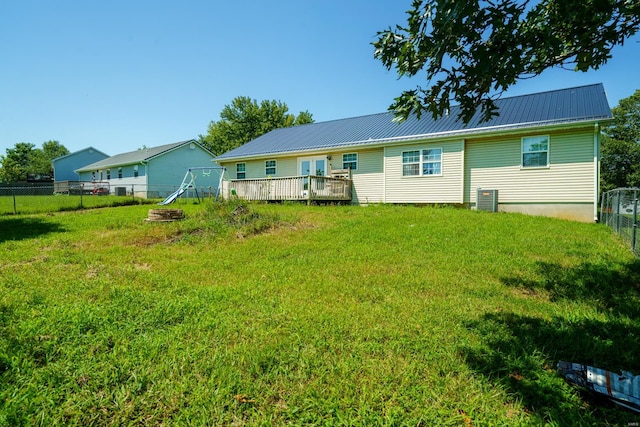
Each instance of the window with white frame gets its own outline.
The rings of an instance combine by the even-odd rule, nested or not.
[[[246,163],[237,163],[236,166],[236,179],[245,179],[246,177]]]
[[[342,155],[342,168],[345,169],[350,169],[353,171],[357,170],[358,162],[358,160],[357,153],[347,153]]]
[[[547,167],[549,164],[549,136],[536,136],[532,137],[522,137],[522,167],[526,168],[533,167]]]
[[[134,165],[133,168],[133,175],[134,177],[138,177],[139,176],[139,172],[138,165]]]
[[[122,179],[123,173],[123,169],[124,168],[120,167],[118,169],[118,178],[121,179]]]
[[[403,167],[402,172],[402,176],[427,176],[442,175],[442,148],[432,148],[430,149],[426,149],[407,151],[402,152],[402,163]]]
[[[106,179],[109,180],[111,179],[111,171],[112,170],[108,169],[106,171]]]
[[[265,162],[265,173],[267,176],[271,176],[276,175],[276,160],[268,160],[266,161]]]

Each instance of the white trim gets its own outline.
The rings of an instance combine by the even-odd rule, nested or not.
[[[550,159],[550,148],[551,142],[550,137],[547,133],[547,135],[529,135],[521,137],[521,144],[520,167],[521,170],[540,169],[549,169],[551,164]],[[524,152],[524,140],[528,138],[546,138],[546,143],[547,145],[546,150],[530,151]],[[544,151],[546,154],[546,165],[530,166],[524,166],[524,155],[527,154],[543,153]]]
[[[324,161],[324,176],[329,176],[330,172],[329,162],[326,156],[306,156],[304,157],[299,157],[296,159],[297,163],[297,170],[300,175],[305,175],[302,170],[302,162],[306,161],[310,161],[310,168],[314,168],[317,172],[316,161]],[[316,175],[310,171],[309,175]]]
[[[460,199],[463,203],[464,201],[465,179],[466,175],[465,164],[465,159],[466,139],[462,139],[461,142],[462,147],[461,152],[461,176],[462,174],[460,193]]]
[[[401,178],[406,179],[416,178],[435,177],[439,177],[443,175],[444,151],[442,147],[416,147],[416,149],[402,150],[400,155],[401,159]],[[436,174],[424,174],[424,163],[439,163],[432,161],[424,161],[424,150],[440,150],[440,173]],[[418,166],[419,164],[419,174],[415,175],[404,175],[404,153],[412,152],[417,150],[419,154]],[[412,162],[409,164],[414,164],[417,162]]]
[[[353,151],[349,152],[341,153],[342,159],[342,169],[348,169],[344,167],[344,162],[345,164],[344,157],[346,155],[356,155],[355,162],[347,162],[350,163],[355,163],[356,165],[355,169],[351,169],[351,171],[357,171],[358,169],[358,165],[359,161],[358,157],[358,152],[357,151]]]
[[[265,176],[277,176],[277,160],[275,159],[265,159],[264,162],[264,168],[265,166],[264,172]],[[272,161],[274,162],[274,166],[272,168],[274,169],[274,173],[272,174],[267,173],[267,169],[272,167],[267,166],[267,162],[271,162]]]
[[[594,221],[598,221],[598,207],[599,185],[599,178],[600,166],[599,155],[600,157],[599,148],[599,139],[600,135],[599,128],[599,124],[595,122],[594,127],[594,205],[593,209]]]
[[[382,202],[387,204],[386,200],[387,190],[386,191],[387,177],[387,158],[388,160],[387,151],[388,147],[384,145],[383,150],[383,191]]]
[[[246,179],[246,162],[236,162],[235,165],[235,179]],[[244,170],[242,171],[238,171],[238,165],[239,165],[242,164],[244,165]],[[245,175],[244,178],[240,178],[238,177],[238,173],[242,173]]]

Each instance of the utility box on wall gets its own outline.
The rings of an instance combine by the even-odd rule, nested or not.
[[[485,189],[478,188],[477,192],[476,209],[485,211],[494,212],[498,212],[498,190],[494,189],[489,190]]]

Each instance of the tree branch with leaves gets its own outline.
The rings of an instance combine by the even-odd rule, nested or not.
[[[506,0],[488,1],[430,0],[414,0],[408,14],[407,23],[378,32],[374,55],[388,70],[395,69],[399,77],[412,77],[424,72],[428,86],[406,91],[396,98],[390,108],[399,119],[405,119],[412,113],[420,117],[423,112],[430,112],[434,119],[443,116],[454,101],[460,105],[459,118],[468,123],[479,110],[484,122],[498,113],[494,101],[519,80],[533,77],[552,67],[569,67],[577,71],[597,69],[611,57],[611,50],[636,33],[640,27],[640,2],[632,0],[543,0],[538,2]]]

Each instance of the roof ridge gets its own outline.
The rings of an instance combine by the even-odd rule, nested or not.
[[[537,92],[518,95],[513,95],[499,98],[495,101],[510,99],[515,98],[521,98],[533,96],[546,94],[554,92],[561,92],[590,87],[600,86],[603,87],[603,83],[595,83],[591,84],[587,84],[576,86],[566,88],[556,89],[551,89],[543,91]]]
[[[587,84],[565,88],[555,89],[551,89],[543,91],[502,97],[495,99],[495,101],[501,101],[516,98],[523,98],[533,96],[546,94],[554,92],[561,92],[578,89],[598,86],[603,87],[603,83],[597,83]],[[384,112],[365,114],[354,116],[309,123],[296,126],[302,126],[318,124],[329,123],[362,118],[380,115],[392,114],[395,112],[388,110]],[[459,108],[461,104],[455,104],[450,106],[453,108]],[[287,129],[285,128],[277,128],[280,129]]]

